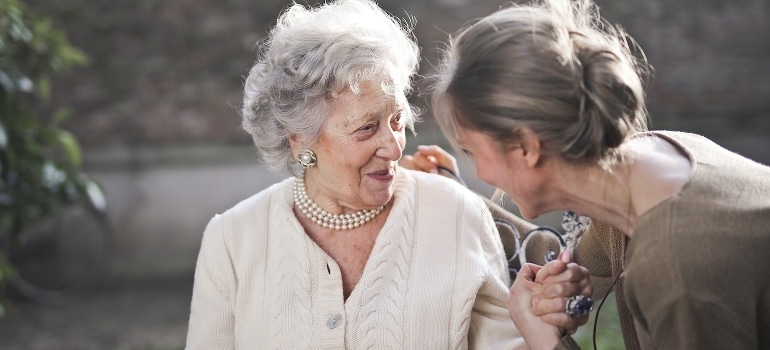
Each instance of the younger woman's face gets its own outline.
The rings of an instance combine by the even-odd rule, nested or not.
[[[536,169],[528,165],[522,147],[505,148],[485,133],[457,127],[457,142],[463,150],[474,162],[476,173],[478,179],[505,192],[518,207],[522,215],[527,219],[531,219],[541,214],[540,191],[543,187]]]

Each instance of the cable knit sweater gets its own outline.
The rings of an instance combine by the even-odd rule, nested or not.
[[[575,260],[589,269],[596,291],[606,290],[617,275],[622,274],[614,289],[616,293],[620,320],[627,349],[770,349],[770,261],[767,257],[770,246],[770,168],[735,154],[698,135],[657,131],[649,134],[664,138],[684,151],[692,162],[691,178],[678,193],[641,215],[634,226],[634,238],[627,241],[621,231],[594,220],[576,249]],[[579,347],[568,337],[564,337],[557,349],[575,349]]]
[[[438,176],[399,169],[392,210],[377,238],[360,280],[347,300],[343,300],[341,272],[337,265],[305,232],[293,212],[292,177],[266,189],[211,220],[204,233],[196,269],[187,342],[187,349],[516,349],[526,346],[509,318],[505,303],[508,296],[508,275],[502,246],[490,215],[479,197],[455,182]]]

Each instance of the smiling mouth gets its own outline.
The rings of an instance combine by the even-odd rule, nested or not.
[[[385,169],[369,173],[369,175],[376,176],[384,176],[393,175],[395,171],[393,169],[389,168]]]
[[[374,171],[367,174],[368,177],[377,181],[388,182],[392,181],[394,179],[396,170],[393,168],[387,168],[375,171]]]

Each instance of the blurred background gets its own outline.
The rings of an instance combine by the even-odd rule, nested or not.
[[[238,111],[243,80],[255,58],[255,43],[264,37],[287,2],[283,0],[26,0],[21,2],[31,11],[52,18],[52,27],[65,33],[71,45],[89,57],[87,63],[51,75],[50,96],[39,110],[47,114],[65,107],[71,115],[59,124],[81,144],[83,171],[102,186],[114,242],[114,262],[107,286],[84,299],[56,306],[42,305],[13,298],[0,322],[0,349],[178,349],[184,346],[194,266],[202,233],[209,218],[287,175],[271,173],[260,165],[249,137],[240,129]],[[655,72],[648,86],[648,103],[653,129],[672,129],[699,133],[732,150],[764,164],[770,164],[770,20],[770,3],[766,0],[597,0],[604,18],[621,25],[639,42]],[[446,37],[471,20],[491,13],[506,3],[500,0],[380,0],[379,5],[397,17],[413,16],[416,20],[415,33],[423,54],[420,73],[431,75]],[[412,101],[425,111],[416,136],[410,134],[406,153],[413,152],[417,144],[445,144],[427,106],[424,86],[418,86]],[[492,190],[474,180],[471,172],[463,171],[472,188],[488,195]],[[540,217],[537,222],[558,228],[560,213]],[[615,327],[603,311],[599,328]],[[616,341],[601,348],[623,348]]]

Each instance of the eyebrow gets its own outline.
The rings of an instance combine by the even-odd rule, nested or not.
[[[344,129],[348,132],[353,132],[365,124],[374,121],[378,120],[385,114],[378,110],[376,111],[371,111],[371,110],[364,114],[349,114],[344,123]]]
[[[358,119],[368,120],[379,119],[386,116],[389,117],[402,112],[405,110],[401,105],[394,101],[386,104],[381,109],[373,110],[368,111],[367,113],[359,117],[353,116],[351,117]]]

